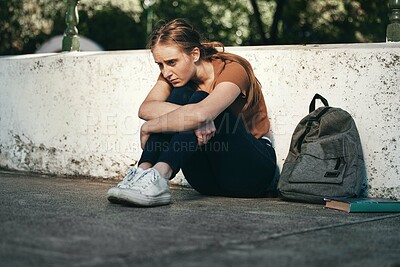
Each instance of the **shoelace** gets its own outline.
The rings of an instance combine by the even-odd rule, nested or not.
[[[134,167],[133,167],[129,169],[128,172],[121,182],[117,185],[120,186],[126,186],[130,183],[132,179],[135,175],[137,171],[138,170]]]
[[[157,175],[154,170],[150,168],[150,169],[143,171],[139,177],[134,181],[130,181],[129,186],[131,186],[140,187],[144,189],[146,188],[152,183],[154,184],[157,179]],[[151,175],[151,179],[142,179],[149,174]]]

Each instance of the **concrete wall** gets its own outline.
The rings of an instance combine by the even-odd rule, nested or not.
[[[142,122],[137,117],[138,107],[158,77],[158,70],[148,50],[139,51],[89,52],[0,57],[0,141],[0,167],[61,175],[73,175],[109,178],[122,177],[129,165],[139,158],[141,151],[139,143],[139,130]],[[313,95],[318,92],[327,98],[331,106],[341,107],[353,115],[359,130],[363,145],[370,196],[400,197],[400,159],[399,155],[400,129],[400,43],[391,43],[373,44],[284,46],[227,48],[228,50],[243,56],[251,62],[262,85],[271,121],[271,136],[277,151],[278,162],[281,167],[287,154],[292,132],[299,120],[308,113],[308,105]],[[186,183],[181,175],[175,183]]]

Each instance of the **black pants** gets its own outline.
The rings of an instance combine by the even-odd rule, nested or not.
[[[268,140],[255,138],[246,128],[242,120],[234,115],[227,109],[218,116],[214,121],[217,131],[214,137],[205,145],[199,146],[194,131],[171,133],[161,133],[151,134],[146,144],[139,163],[148,162],[154,165],[158,162],[164,162],[169,164],[173,171],[172,179],[181,168],[186,180],[194,189],[203,194],[236,197],[263,197],[274,190],[274,175],[276,167],[276,156],[273,148]],[[194,90],[188,86],[173,89],[167,100],[169,102],[181,105],[199,102],[208,96],[207,92]]]

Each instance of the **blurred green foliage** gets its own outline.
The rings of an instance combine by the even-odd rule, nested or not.
[[[209,40],[223,42],[226,46],[239,45],[284,44],[327,43],[368,42],[385,42],[385,32],[388,21],[388,8],[385,0],[378,1],[364,0],[193,0],[156,0],[152,7],[152,25],[156,26],[162,21],[167,21],[178,17],[186,18]],[[144,0],[82,0],[78,7],[80,21],[78,25],[79,34],[95,41],[106,50],[116,50],[144,48],[146,43],[146,28],[149,9],[144,7]],[[65,1],[43,0],[0,0],[0,55],[6,55],[33,53],[40,45],[53,36],[62,34],[65,29]],[[255,8],[259,10],[260,18],[256,16]]]
[[[384,42],[386,38],[385,33],[387,24],[389,23],[388,16],[387,0],[376,1],[366,0],[328,0],[324,1],[316,0],[295,0],[293,1],[287,1],[284,11],[282,26],[278,36],[279,43],[289,44],[290,43],[337,43],[360,42]]]

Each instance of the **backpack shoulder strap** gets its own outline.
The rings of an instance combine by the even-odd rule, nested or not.
[[[304,131],[296,143],[295,147],[300,154],[301,151],[301,146],[303,142],[305,137],[309,132],[311,129],[313,122],[318,121],[322,118],[321,117],[332,107],[325,107],[316,115],[312,117],[311,117],[307,120],[306,127]]]

